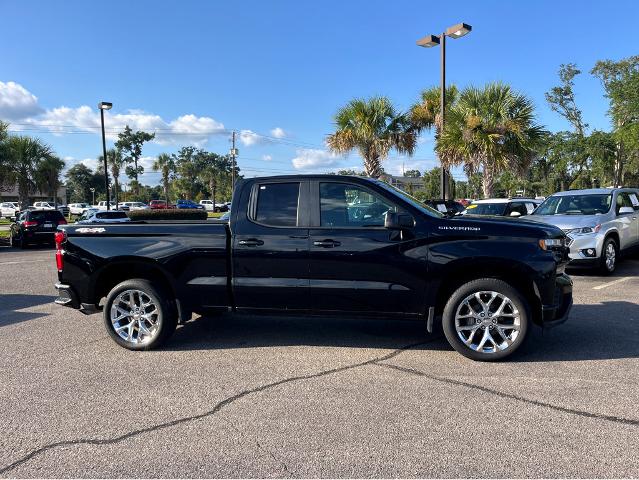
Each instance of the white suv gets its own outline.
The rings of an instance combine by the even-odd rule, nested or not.
[[[604,275],[612,273],[615,269],[619,255],[639,247],[639,189],[623,188],[600,188],[598,189],[576,190],[560,192],[548,197],[527,219],[555,225],[562,229],[567,235],[570,248],[570,266],[581,266],[598,267]]]
[[[20,206],[18,202],[4,202],[0,204],[0,216],[8,219],[12,219],[16,217],[16,213],[20,211]]]

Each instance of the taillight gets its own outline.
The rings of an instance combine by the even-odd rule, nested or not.
[[[54,236],[56,251],[55,255],[57,268],[60,273],[63,269],[63,254],[64,252],[62,248],[62,243],[66,242],[66,232],[62,230],[63,231],[57,231]]]
[[[30,227],[37,226],[39,223],[36,221],[25,221],[23,225],[26,227]]]

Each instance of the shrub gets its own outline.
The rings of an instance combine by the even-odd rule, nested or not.
[[[133,221],[146,220],[207,220],[207,213],[205,210],[193,209],[149,209],[147,210],[136,210],[127,212],[128,217]]]

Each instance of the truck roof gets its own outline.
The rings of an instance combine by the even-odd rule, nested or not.
[[[375,182],[379,180],[368,177],[353,175],[320,174],[293,174],[289,175],[280,175],[272,176],[254,177],[243,180],[257,181],[272,180],[297,180],[306,178],[317,179],[353,179],[366,181],[371,182]]]

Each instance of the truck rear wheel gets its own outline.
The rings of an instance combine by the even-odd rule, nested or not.
[[[147,280],[141,279],[131,279],[123,282],[115,286],[108,294],[104,308],[104,318],[105,326],[109,334],[120,346],[132,350],[149,350],[157,347],[164,343],[174,332],[177,324],[177,313],[170,303],[166,301],[161,289]]]
[[[461,354],[473,360],[486,361],[500,360],[514,353],[524,341],[528,330],[530,315],[527,302],[519,292],[502,280],[491,278],[486,278],[471,281],[463,285],[454,292],[446,304],[443,315],[443,327],[446,338],[452,347]]]

